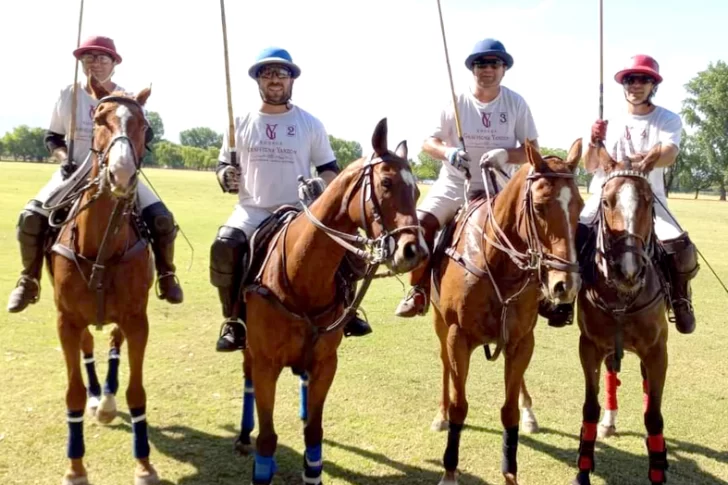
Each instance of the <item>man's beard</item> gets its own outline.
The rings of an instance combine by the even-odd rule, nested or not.
[[[269,95],[263,88],[259,88],[259,92],[262,100],[267,104],[274,105],[285,105],[290,101],[292,93],[292,85],[287,89],[281,85],[282,89],[279,93],[273,93]]]

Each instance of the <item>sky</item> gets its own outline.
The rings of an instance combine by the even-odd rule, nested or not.
[[[246,73],[260,49],[273,44],[287,49],[303,72],[293,87],[293,101],[323,121],[329,135],[360,142],[366,155],[371,151],[371,135],[378,120],[388,118],[390,148],[405,139],[414,159],[451,96],[436,0],[228,0],[225,4],[234,114],[259,108],[260,100],[256,85]],[[501,40],[515,61],[502,83],[523,96],[533,112],[541,146],[567,149],[579,137],[586,136],[599,111],[599,0],[441,0],[448,49],[456,92],[467,90],[473,79],[463,62],[477,41],[490,36]],[[178,142],[179,131],[203,125],[222,133],[228,124],[220,2],[213,0],[124,0],[85,0],[81,36],[104,35],[113,38],[123,59],[112,80],[134,93],[152,84],[147,108],[161,114],[167,139]],[[604,118],[626,109],[621,88],[612,77],[635,53],[648,53],[658,60],[664,80],[654,101],[678,113],[686,94],[683,85],[712,62],[728,59],[727,1],[723,0],[604,0]],[[0,58],[4,67],[0,80],[0,135],[21,124],[46,128],[60,90],[73,82],[80,0],[1,0]]]

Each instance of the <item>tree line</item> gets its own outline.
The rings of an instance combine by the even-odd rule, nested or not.
[[[687,126],[695,130],[691,135],[683,131],[679,155],[675,164],[666,169],[665,182],[667,191],[694,192],[696,199],[700,191],[715,189],[719,192],[720,200],[726,201],[726,188],[728,184],[728,65],[721,60],[699,73],[685,85],[688,96],[683,100],[681,114]],[[147,116],[154,131],[154,136],[144,160],[145,165],[179,169],[210,170],[215,169],[223,135],[207,127],[196,127],[180,132],[180,144],[164,139],[164,125],[158,112],[148,112]],[[23,161],[48,161],[48,152],[43,143],[44,129],[22,125],[5,134],[0,140],[0,155]],[[362,156],[362,147],[358,142],[341,139],[328,135],[338,161],[342,168]],[[415,160],[411,160],[415,174],[421,180],[432,180],[437,178],[442,163],[421,152]],[[565,158],[567,150],[560,148],[541,148],[542,154],[553,154]],[[578,184],[587,186],[591,178],[580,166],[577,175]]]

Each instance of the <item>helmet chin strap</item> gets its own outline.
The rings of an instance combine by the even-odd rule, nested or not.
[[[639,106],[644,104],[649,106],[653,106],[653,103],[650,101],[655,94],[657,90],[657,86],[654,86],[646,99],[637,103],[631,101],[628,96],[628,90],[625,88],[623,92],[626,101],[634,106]]]
[[[262,88],[259,82],[259,94],[263,102],[272,106],[289,105],[289,102],[292,96],[293,85],[291,83],[291,87],[286,97],[279,101],[274,101],[266,97]]]
[[[115,69],[112,68],[112,70],[109,75],[104,79],[103,80],[96,78],[99,83],[103,85],[103,84],[107,82],[111,79],[115,72]],[[89,77],[94,76],[92,75],[89,69],[89,74],[88,72],[87,77]]]

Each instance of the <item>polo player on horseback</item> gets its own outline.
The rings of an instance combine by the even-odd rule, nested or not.
[[[512,68],[514,61],[501,42],[493,39],[485,39],[476,43],[472,51],[465,61],[465,66],[473,73],[473,85],[468,91],[460,94],[457,100],[457,111],[460,119],[466,151],[459,147],[454,107],[451,102],[441,113],[439,121],[434,131],[425,142],[422,149],[430,156],[443,162],[438,179],[418,207],[418,217],[431,254],[436,233],[450,222],[464,201],[465,172],[470,169],[472,157],[480,161],[481,165],[495,166],[505,178],[509,178],[526,160],[524,145],[526,139],[530,140],[536,149],[538,133],[529,106],[520,95],[500,84],[506,72]],[[430,261],[426,262],[410,273],[411,290],[399,304],[395,312],[398,317],[409,317],[426,314],[429,307],[430,293]],[[474,175],[471,180],[471,191],[485,190],[479,170],[470,170]],[[495,193],[504,187],[490,187],[491,193]]]
[[[76,124],[72,155],[69,159],[67,143],[70,139],[72,108],[73,86],[69,85],[62,90],[52,113],[50,126],[45,135],[45,144],[51,154],[61,162],[60,167],[35,197],[29,201],[19,216],[17,231],[23,268],[20,279],[10,296],[7,308],[10,313],[19,312],[38,301],[40,296],[40,281],[45,250],[51,230],[49,223],[50,210],[47,205],[53,195],[64,186],[74,185],[87,177],[92,165],[93,116],[99,100],[92,97],[91,82],[92,75],[108,92],[126,90],[111,80],[115,67],[122,62],[122,57],[117,53],[114,41],[107,37],[93,36],[84,40],[72,54],[81,62],[87,81],[85,86],[77,84],[77,97]],[[149,231],[158,275],[159,297],[173,304],[182,303],[183,292],[177,280],[173,260],[177,228],[173,216],[167,208],[148,187],[139,180],[137,206],[141,213],[141,217]],[[153,137],[152,128],[147,125],[146,132],[147,144]]]
[[[607,121],[599,120],[592,125],[591,142],[584,157],[586,169],[594,174],[590,187],[591,197],[586,203],[581,215],[579,224],[580,246],[593,236],[591,232],[601,200],[601,189],[606,176],[599,164],[597,152],[599,142],[603,142],[606,149],[617,162],[627,161],[638,162],[657,144],[661,144],[660,157],[648,177],[654,196],[654,229],[664,251],[658,251],[661,268],[669,284],[670,293],[669,297],[677,330],[684,334],[693,333],[696,325],[691,299],[690,280],[694,278],[699,270],[696,248],[668,208],[664,182],[664,170],[676,162],[682,133],[682,122],[679,116],[665,108],[654,104],[653,99],[662,80],[657,61],[648,55],[634,55],[626,66],[615,74],[614,80],[623,86],[627,110],[611,123],[614,127],[607,138]],[[554,307],[548,317],[553,327],[573,323],[573,304]],[[580,248],[580,259],[589,256]]]
[[[210,253],[210,278],[212,285],[218,289],[224,320],[216,347],[220,353],[244,349],[246,336],[244,303],[241,297],[242,280],[252,257],[250,241],[256,230],[278,209],[285,206],[300,206],[299,198],[298,175],[311,174],[311,164],[315,165],[318,177],[306,179],[302,191],[310,204],[340,172],[324,126],[317,118],[291,102],[293,84],[301,72],[287,50],[276,47],[269,47],[261,51],[248,71],[249,76],[256,82],[262,102],[259,108],[235,119],[235,146],[240,148],[238,154],[239,165],[232,166],[227,129],[224,136],[216,174],[223,192],[238,194],[238,202],[228,220],[219,229]],[[346,336],[362,336],[371,332],[371,328],[366,321],[354,316],[345,326],[344,331]]]

